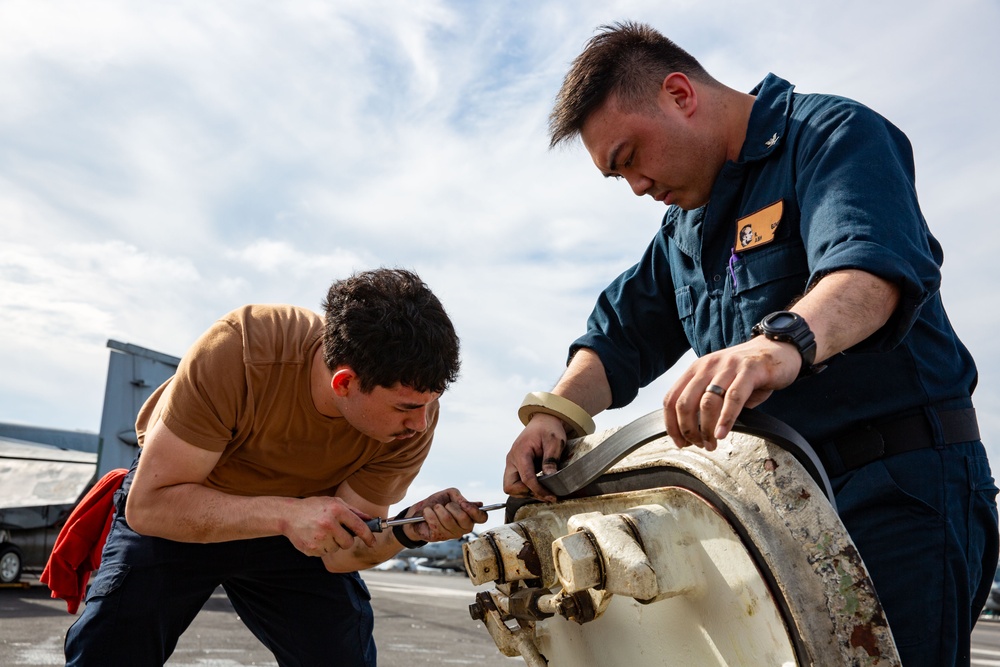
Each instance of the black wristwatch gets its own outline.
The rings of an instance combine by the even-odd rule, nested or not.
[[[762,335],[771,340],[790,343],[796,347],[801,356],[802,362],[797,379],[818,373],[825,369],[827,365],[819,364],[814,364],[816,352],[815,337],[805,320],[796,313],[789,311],[777,311],[766,316],[751,329],[754,336]]]
[[[404,525],[401,524],[393,526],[392,531],[396,539],[404,548],[415,549],[425,546],[428,542],[421,540],[412,540],[404,532]],[[405,517],[410,508],[406,507],[394,518],[398,520]]]

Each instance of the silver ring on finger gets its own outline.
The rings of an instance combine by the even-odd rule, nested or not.
[[[720,386],[715,384],[709,384],[706,388],[704,393],[709,393],[714,394],[720,397],[720,398],[724,398],[726,390]]]

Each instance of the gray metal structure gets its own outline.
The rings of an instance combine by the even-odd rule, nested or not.
[[[107,344],[111,351],[99,438],[97,479],[114,468],[129,468],[134,458],[138,447],[134,424],[139,409],[156,388],[174,374],[181,359],[172,356],[130,344],[109,340]]]
[[[95,433],[83,431],[74,431],[11,423],[0,422],[0,439],[9,439],[33,443],[43,443],[60,449],[96,453],[99,445],[99,436]]]
[[[174,373],[180,360],[176,357],[110,339],[106,345],[111,349],[100,430],[99,434],[6,423],[0,423],[0,584],[16,583],[23,570],[40,571],[44,566],[60,529],[75,506],[97,480],[113,468],[129,468],[137,452],[137,440],[134,425],[138,411],[154,390]]]

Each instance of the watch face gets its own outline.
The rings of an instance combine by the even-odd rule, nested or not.
[[[767,318],[767,325],[768,327],[780,330],[788,328],[795,324],[798,317],[794,314],[790,312],[777,312]]]
[[[797,314],[789,311],[777,311],[768,315],[751,330],[756,335],[763,335],[772,340],[794,344],[802,358],[802,364],[799,377],[817,373],[826,366],[813,367],[816,353],[816,345],[814,335],[803,318]]]

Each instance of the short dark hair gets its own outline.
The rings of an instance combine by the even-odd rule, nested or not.
[[[358,273],[333,283],[323,303],[325,313],[324,346],[324,362],[332,370],[340,366],[348,366],[358,375],[361,390],[367,393],[377,386],[392,387],[397,383],[420,392],[444,392],[448,385],[457,379],[459,368],[459,341],[452,323],[439,300],[416,274],[406,270],[380,268]]]
[[[656,92],[667,75],[678,71],[697,81],[710,82],[714,80],[695,58],[650,26],[634,22],[623,22],[599,27],[598,33],[588,41],[583,52],[574,60],[556,97],[556,101],[549,118],[550,148],[579,134],[588,117],[614,93],[625,110],[636,111],[653,104]]]

